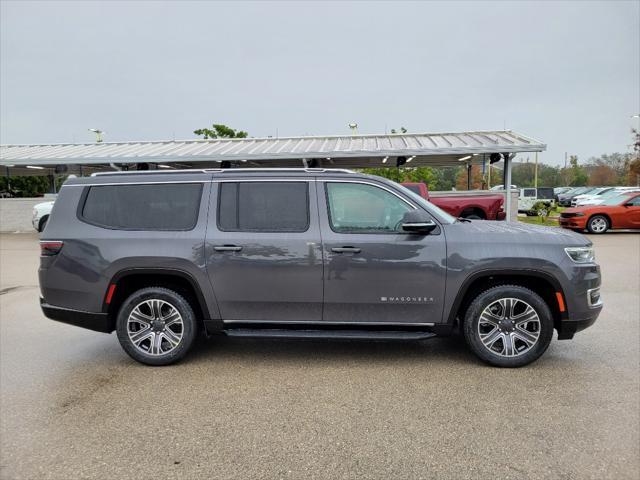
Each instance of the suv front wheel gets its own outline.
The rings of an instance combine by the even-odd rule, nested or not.
[[[487,290],[474,299],[467,310],[464,322],[464,333],[466,342],[474,353],[482,360],[492,365],[502,367],[518,367],[526,365],[538,359],[547,349],[553,336],[553,318],[548,306],[542,298],[534,292],[524,287],[509,285],[500,285]]]
[[[116,323],[116,329],[119,342],[127,354],[139,362],[150,365],[167,365],[175,362],[182,358],[190,348],[196,336],[197,326],[195,317],[192,307],[186,299],[174,291],[163,287],[149,287],[137,291],[127,298],[120,308]]]

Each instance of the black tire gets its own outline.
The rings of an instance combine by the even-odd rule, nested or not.
[[[600,234],[604,233],[609,230],[611,226],[609,221],[606,216],[600,215],[595,215],[588,219],[587,228],[590,233],[595,234]],[[601,227],[604,226],[604,229]]]
[[[547,349],[552,339],[554,324],[551,312],[545,301],[534,292],[524,287],[511,285],[502,285],[488,289],[477,296],[470,305],[465,315],[463,330],[466,342],[475,355],[485,362],[494,366],[510,368],[520,367],[531,363],[539,358]],[[528,304],[537,314],[539,321],[538,339],[528,350],[522,349],[523,353],[512,356],[504,356],[493,351],[482,343],[478,326],[481,315],[485,309],[501,299],[514,298]],[[513,339],[514,348],[517,343]]]
[[[39,223],[39,231],[41,234],[44,230],[48,222],[49,218],[49,216],[47,215],[42,218]]]
[[[129,356],[140,363],[156,366],[167,365],[174,363],[183,358],[191,347],[197,335],[197,321],[192,307],[184,297],[172,290],[162,287],[147,287],[135,292],[124,301],[120,308],[116,322],[116,330],[119,341],[122,347]],[[182,337],[175,347],[165,353],[155,354],[146,353],[143,349],[144,345],[136,346],[129,335],[128,319],[134,309],[148,300],[160,300],[176,310],[180,315],[182,322],[181,333]],[[170,345],[167,341],[160,340],[163,346]],[[151,340],[149,340],[149,348],[151,348]]]

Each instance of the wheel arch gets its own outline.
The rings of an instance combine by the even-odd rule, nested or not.
[[[562,320],[568,318],[568,311],[565,294],[559,281],[550,274],[539,270],[524,269],[526,270],[484,270],[471,275],[463,283],[457,294],[448,317],[447,324],[454,325],[457,320],[461,322],[470,304],[481,292],[493,287],[501,285],[515,285],[528,288],[541,296],[552,312],[555,327]],[[557,298],[556,293],[560,293],[562,300],[562,309]]]
[[[162,287],[171,289],[184,296],[191,304],[198,319],[205,322],[210,321],[211,316],[204,296],[196,280],[190,273],[183,270],[170,268],[127,268],[117,272],[111,279],[104,294],[103,305],[103,312],[109,314],[110,321],[115,325],[115,320],[119,309],[122,304],[133,292],[146,287]]]
[[[41,217],[38,222],[38,231],[41,232],[45,229],[44,228],[43,226],[45,222],[47,222],[50,216],[50,214],[46,214]]]
[[[465,217],[465,215],[474,214],[482,218],[483,219],[487,219],[488,217],[487,213],[486,213],[485,209],[480,206],[474,205],[470,206],[466,206],[460,214],[461,217]]]
[[[613,229],[613,225],[611,217],[606,213],[602,212],[597,212],[590,215],[589,216],[586,222],[585,226],[588,228],[589,223],[593,217],[600,216],[604,217],[607,221],[609,226],[609,229]]]

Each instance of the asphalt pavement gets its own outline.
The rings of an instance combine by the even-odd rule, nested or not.
[[[314,342],[252,340],[224,338],[202,339],[183,363],[154,369],[133,362],[121,349],[114,334],[100,334],[48,320],[39,310],[37,279],[38,249],[36,234],[0,234],[0,479],[148,479],[351,478],[366,479],[472,478],[639,479],[640,470],[640,233],[616,233],[592,238],[603,274],[604,310],[596,324],[570,341],[555,341],[539,362],[521,369],[499,369],[486,366],[468,352],[461,338],[444,338],[415,343]]]

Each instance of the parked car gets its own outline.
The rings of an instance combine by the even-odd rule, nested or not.
[[[574,196],[571,200],[571,205],[572,207],[576,206],[579,201],[585,199],[589,198],[593,198],[604,194],[612,190],[615,187],[598,187],[587,193]]]
[[[564,193],[558,195],[558,204],[563,207],[570,207],[572,198],[578,195],[588,193],[595,189],[597,187],[577,187]]]
[[[518,213],[525,213],[527,216],[536,215],[536,211],[534,211],[534,207],[538,202],[542,202],[549,209],[553,207],[555,203],[553,188],[541,187],[539,188],[524,188],[520,190],[518,201]]]
[[[615,187],[605,192],[595,195],[587,195],[583,196],[577,201],[575,206],[598,205],[607,199],[625,192],[629,192],[629,193],[640,190],[640,187]]]
[[[163,365],[177,361],[189,351],[198,331],[240,337],[384,340],[420,340],[461,330],[471,350],[483,361],[501,367],[521,367],[539,358],[549,346],[555,328],[559,339],[571,339],[576,332],[593,324],[601,311],[600,272],[590,240],[577,233],[534,225],[459,220],[398,184],[382,178],[341,170],[307,169],[222,169],[214,170],[158,172],[118,172],[68,180],[62,188],[42,238],[39,277],[42,309],[46,317],[101,332],[115,331],[124,351],[142,364]]]
[[[558,198],[558,195],[561,194],[565,193],[572,189],[572,187],[556,187],[553,189],[554,193],[554,197],[556,200],[557,202]]]
[[[401,184],[424,199],[434,204],[454,217],[458,217],[479,220],[504,220],[506,216],[503,206],[504,198],[502,194],[485,195],[481,194],[475,195],[463,194],[440,196],[430,196],[427,185],[422,182],[414,183],[406,182]]]
[[[586,229],[591,233],[600,234],[612,229],[640,229],[640,192],[633,193],[624,193],[605,199],[601,204],[570,208],[562,212],[560,217],[559,222],[562,227],[581,231]]]
[[[490,188],[490,190],[494,191],[499,190],[504,190],[504,186],[502,183],[501,185],[497,185]],[[511,187],[512,190],[517,190],[518,188],[517,186],[512,184]]]
[[[39,232],[43,231],[47,224],[55,201],[48,201],[41,203],[35,205],[32,212],[32,224],[35,230]]]

